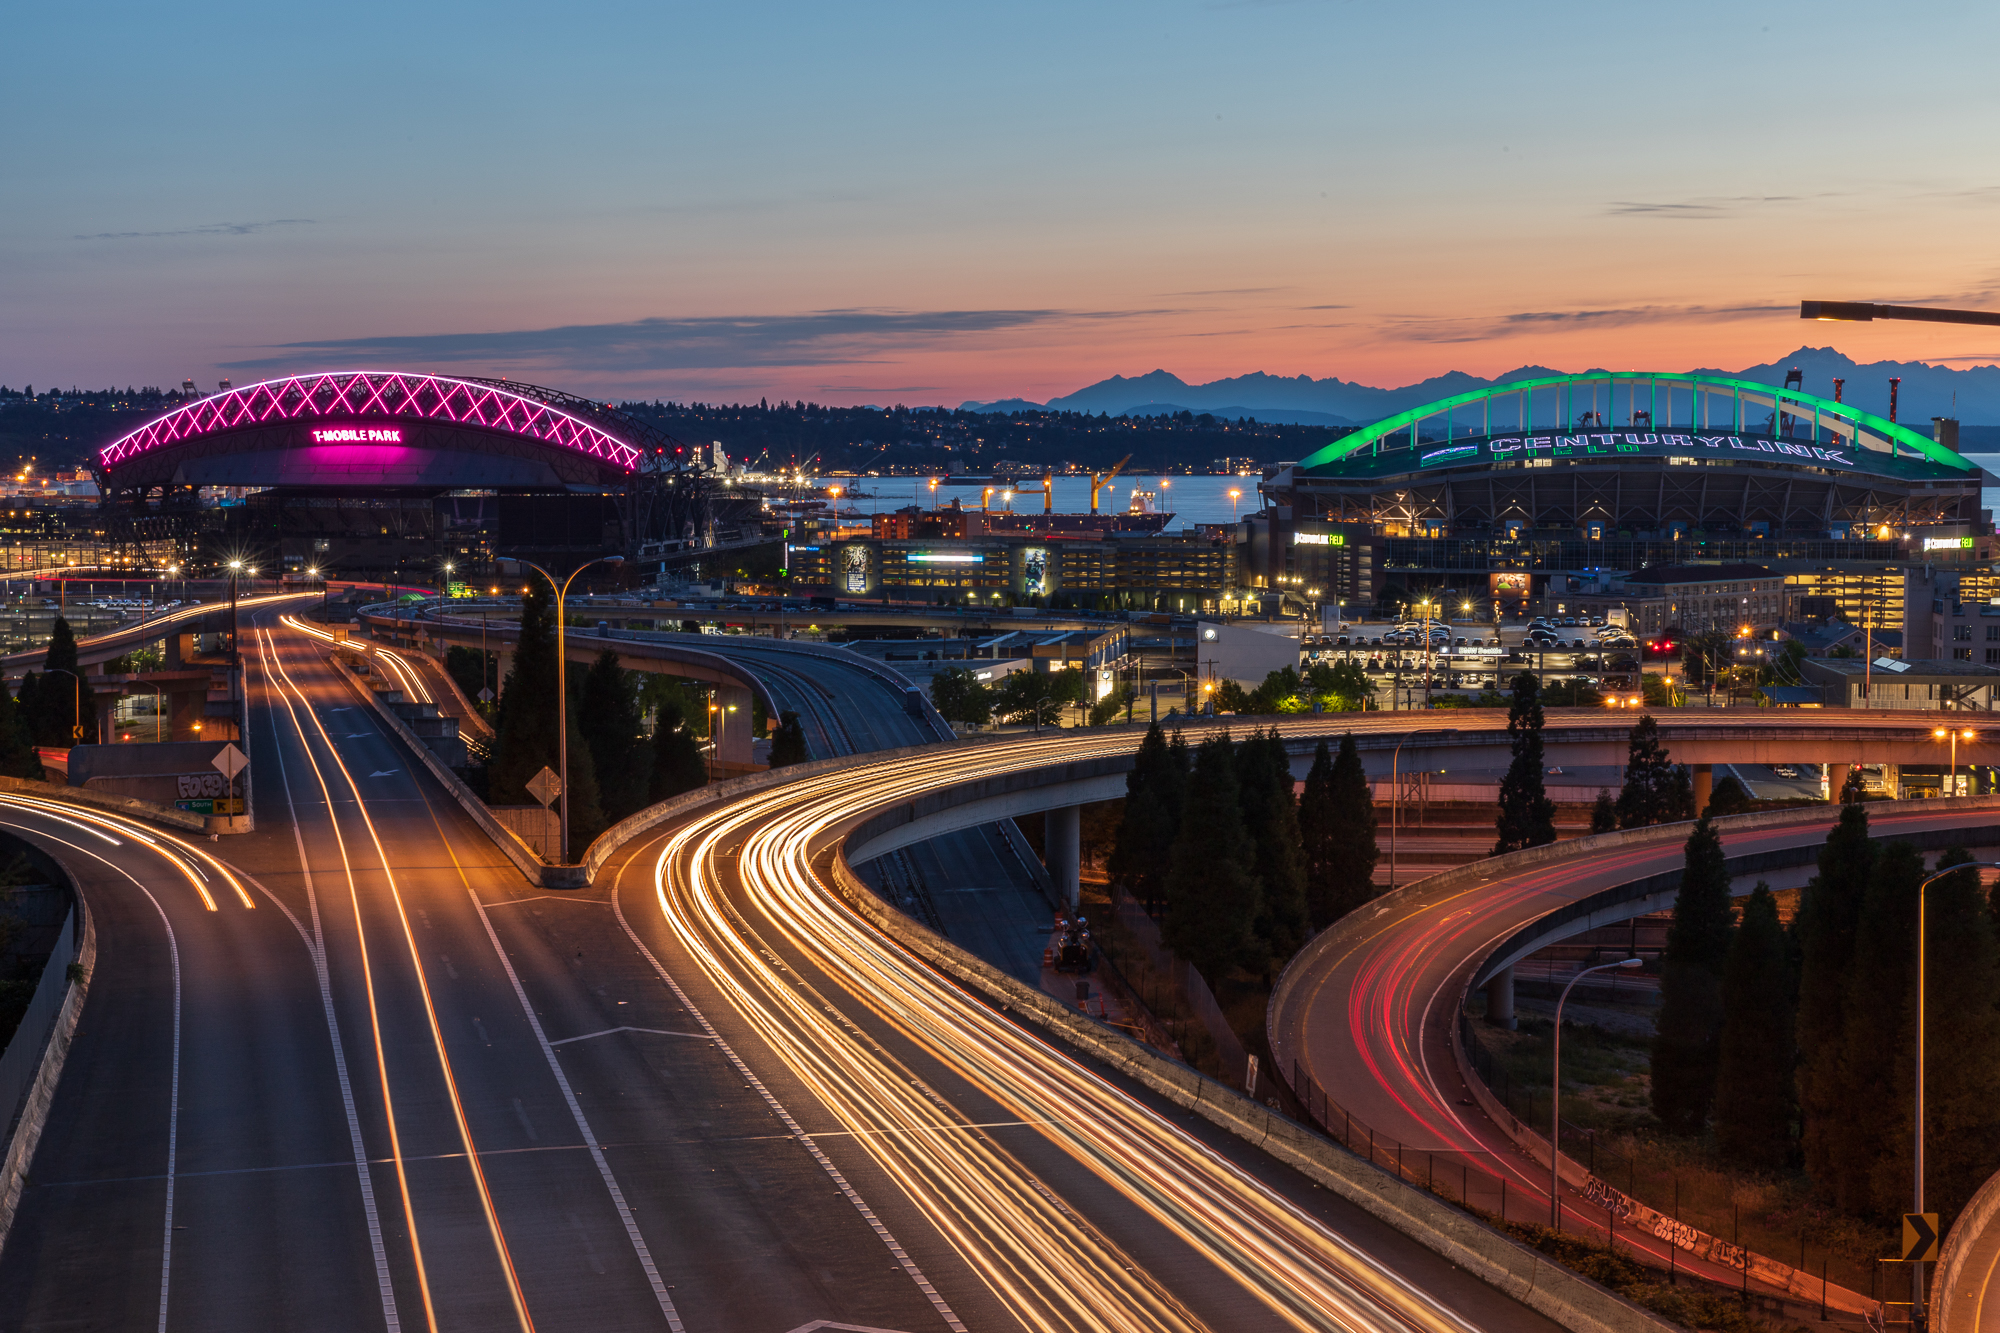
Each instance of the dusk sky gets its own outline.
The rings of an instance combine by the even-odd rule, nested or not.
[[[2000,362],[2000,330],[1800,323],[1801,296],[2000,307],[2000,94],[1990,76],[2000,7],[1986,5],[1241,3],[1129,5],[441,4],[21,6],[12,11],[0,103],[0,382],[21,386],[243,382],[288,370],[385,367],[509,375],[597,396],[931,403],[1062,394],[1109,375],[1165,368],[1192,382],[1259,370],[1399,385],[1447,370],[1736,367],[1828,342],[1857,358]]]

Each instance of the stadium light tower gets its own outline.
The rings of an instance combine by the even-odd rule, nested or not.
[[[1801,319],[1827,321],[1871,322],[1877,319],[1976,325],[2000,325],[2000,313],[1878,303],[1801,300]]]

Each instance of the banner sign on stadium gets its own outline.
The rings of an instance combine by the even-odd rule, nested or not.
[[[1516,458],[1575,458],[1595,456],[1686,454],[1711,457],[1740,457],[1746,454],[1779,456],[1807,463],[1854,468],[1853,446],[1825,447],[1771,437],[1613,432],[1500,437],[1451,443],[1421,450],[1418,461],[1420,467],[1468,463],[1485,458],[1495,461]]]

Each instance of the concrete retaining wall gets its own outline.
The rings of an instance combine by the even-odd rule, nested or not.
[[[97,948],[94,921],[72,875],[61,867],[72,889],[75,919],[80,925],[80,939],[70,951],[60,943],[45,967],[45,977],[52,973],[67,990],[41,1045],[36,1066],[5,1143],[5,1157],[0,1159],[0,1251],[4,1249],[28,1171],[41,1136],[86,996]],[[70,979],[69,970],[72,962],[80,968],[82,981]],[[25,1022],[15,1041],[30,1039]]]

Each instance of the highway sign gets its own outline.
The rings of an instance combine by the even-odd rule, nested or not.
[[[546,808],[552,804],[562,792],[562,784],[556,774],[545,765],[526,785],[526,789]]]
[[[477,698],[482,702],[491,702],[495,697],[494,693],[489,687],[482,687],[478,693]]]
[[[1937,1259],[1940,1246],[1938,1214],[1933,1213],[1903,1214],[1901,1257],[1902,1262],[1929,1262]]]
[[[248,758],[231,742],[226,745],[212,760],[212,766],[222,773],[226,778],[232,779],[247,766]]]

